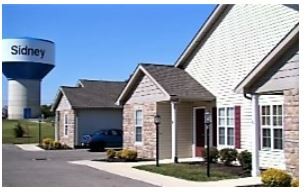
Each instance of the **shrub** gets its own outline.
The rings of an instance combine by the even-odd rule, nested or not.
[[[121,151],[117,151],[115,154],[115,157],[119,159],[122,159],[122,150],[119,150]]]
[[[278,169],[271,168],[269,169],[268,169],[261,174],[261,179],[264,185],[264,186],[275,187],[290,187],[291,185],[292,178],[290,175],[283,171]]]
[[[116,153],[116,151],[112,149],[108,149],[107,152],[107,158],[109,159],[113,159],[115,157]]]
[[[54,141],[53,143],[54,149],[62,149],[62,144],[58,141]]]
[[[25,133],[25,130],[24,129],[19,122],[18,122],[15,128],[14,129],[15,137],[18,138],[23,137]]]
[[[209,153],[210,159],[209,157],[210,161],[211,162],[217,162],[217,161],[219,157],[219,152],[217,148],[215,147],[210,147],[209,152],[210,150],[210,155]],[[206,147],[204,151],[203,149],[203,158],[206,159],[207,159],[207,149]]]
[[[45,149],[51,149],[53,145],[53,141],[54,143],[53,139],[49,138],[44,138],[42,142],[42,147]]]
[[[291,183],[291,187],[299,187],[299,180],[297,179],[292,179]]]
[[[244,170],[251,170],[252,166],[252,156],[251,152],[249,152],[246,150],[243,151],[239,153],[237,158],[238,158],[240,164]]]
[[[231,163],[237,159],[237,155],[238,153],[236,149],[229,148],[225,148],[221,150],[220,151],[219,153],[221,161],[224,162],[225,165],[231,165]]]
[[[137,156],[137,151],[129,149],[123,149],[121,155],[122,158],[128,161],[132,161],[136,160]]]

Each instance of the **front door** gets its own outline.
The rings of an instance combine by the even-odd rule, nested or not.
[[[198,157],[202,157],[203,152],[204,148],[205,128],[204,119],[205,109],[203,108],[197,108],[199,109],[195,109],[195,132],[196,136],[195,149],[195,156]]]

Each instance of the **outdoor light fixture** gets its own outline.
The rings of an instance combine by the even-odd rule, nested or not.
[[[211,113],[210,112],[206,112],[205,115],[205,124],[211,124],[212,118],[211,117]]]
[[[207,172],[207,177],[210,177],[210,133],[209,128],[210,130],[210,124],[212,123],[212,119],[211,114],[210,112],[206,112],[205,115],[204,119],[205,119],[206,130],[207,146],[207,153],[206,151],[207,156],[206,159],[207,163],[207,167],[206,174]],[[205,139],[204,140],[205,142]],[[205,144],[204,145],[205,147]]]
[[[159,115],[155,115],[154,118],[154,123],[156,124],[160,124],[160,116]]]
[[[158,168],[159,164],[159,131],[160,117],[159,115],[155,115],[154,118],[154,122],[156,126],[156,165]]]

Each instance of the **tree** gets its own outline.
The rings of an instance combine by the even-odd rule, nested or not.
[[[44,116],[46,118],[50,117],[54,117],[55,115],[56,114],[52,111],[51,110],[51,105],[42,105],[41,108],[41,112]]]

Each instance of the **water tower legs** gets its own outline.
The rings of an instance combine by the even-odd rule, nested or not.
[[[41,112],[40,109],[40,86],[41,82],[40,80],[18,79],[12,79],[8,80],[8,119],[16,119],[35,118],[39,117]]]

